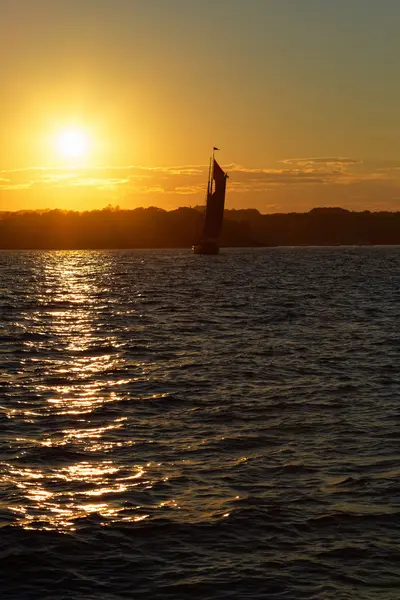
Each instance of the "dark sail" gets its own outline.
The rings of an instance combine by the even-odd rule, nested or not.
[[[225,199],[226,183],[227,175],[221,168],[215,159],[213,161],[213,176],[208,189],[205,221],[201,239],[202,241],[211,240],[217,240],[219,237],[221,232],[223,219]],[[212,190],[212,181],[214,181],[214,190]]]

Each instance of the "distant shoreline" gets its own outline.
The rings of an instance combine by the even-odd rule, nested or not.
[[[128,251],[163,251],[186,250],[191,251],[191,247],[187,246],[170,246],[162,247],[158,246],[148,247],[107,247],[102,247],[6,247],[0,247],[0,252],[74,252],[72,251],[82,252],[86,251],[90,252],[113,251],[117,252]],[[318,245],[314,244],[305,244],[297,245],[285,244],[270,246],[266,245],[264,246],[259,245],[247,246],[221,246],[219,251],[240,249],[257,250],[292,248],[301,249],[321,248],[332,249],[381,248],[400,247],[400,244],[391,244],[344,244],[338,245],[322,244]]]
[[[199,239],[204,220],[203,207],[185,208],[168,211],[154,207],[123,210],[107,207],[107,209],[81,212],[55,210],[37,211],[0,212],[0,250],[71,250],[158,249],[189,248]],[[220,242],[221,247],[292,247],[311,246],[321,247],[336,246],[379,246],[400,245],[400,212],[352,212],[339,208],[316,208],[307,213],[287,213],[261,214],[256,209],[225,210],[222,235]]]

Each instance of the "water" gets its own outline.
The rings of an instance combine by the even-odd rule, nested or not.
[[[396,599],[400,596],[399,365],[400,248],[276,248],[226,250],[217,257],[193,256],[188,251],[0,252],[0,392],[1,398],[0,459],[1,476],[0,595],[2,600],[121,599],[129,598],[218,599]]]

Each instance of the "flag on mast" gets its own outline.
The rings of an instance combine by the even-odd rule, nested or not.
[[[216,147],[213,147],[213,148],[214,151],[218,151],[220,149]]]

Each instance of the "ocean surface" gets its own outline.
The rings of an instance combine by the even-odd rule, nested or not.
[[[400,247],[223,249],[219,256],[196,256],[187,250],[127,251],[24,251],[0,253],[0,600],[211,599],[215,600],[298,599],[397,599],[400,592]]]

